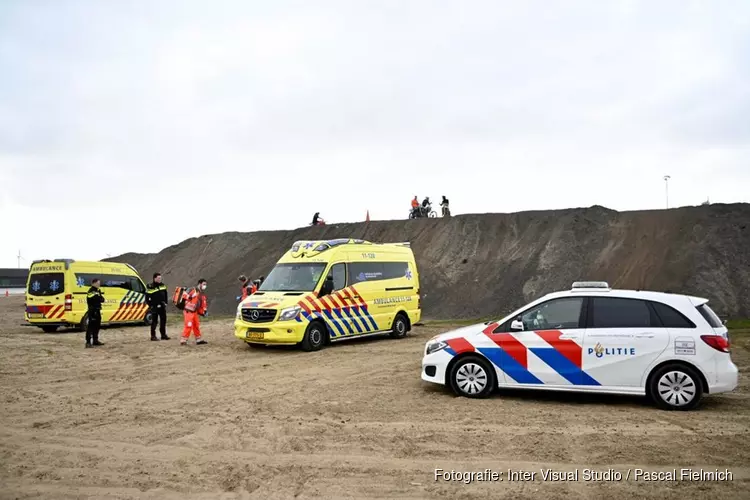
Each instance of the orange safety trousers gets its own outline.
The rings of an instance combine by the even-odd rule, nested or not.
[[[188,311],[184,311],[184,329],[182,335],[182,341],[186,343],[189,338],[191,333],[193,333],[196,341],[201,339],[200,324],[200,317],[198,313]]]

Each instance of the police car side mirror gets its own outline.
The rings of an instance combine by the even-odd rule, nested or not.
[[[524,327],[523,323],[519,317],[512,321],[510,327],[511,331],[523,331]]]

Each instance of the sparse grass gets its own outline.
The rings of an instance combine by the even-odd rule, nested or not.
[[[746,319],[738,319],[728,320],[726,324],[727,328],[731,330],[746,330],[750,331],[750,319],[744,318]]]
[[[426,320],[420,322],[421,325],[434,327],[447,326],[469,326],[483,323],[498,318],[492,317],[493,318],[487,317],[485,318],[461,319]]]

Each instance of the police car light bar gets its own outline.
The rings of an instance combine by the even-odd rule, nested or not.
[[[572,285],[572,290],[581,289],[605,289],[609,290],[610,288],[607,282],[601,281],[582,281],[578,282],[574,282]]]

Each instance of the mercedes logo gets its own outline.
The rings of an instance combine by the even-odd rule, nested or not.
[[[259,318],[260,314],[258,310],[253,310],[252,312],[251,310],[250,316],[251,320],[257,321]]]

